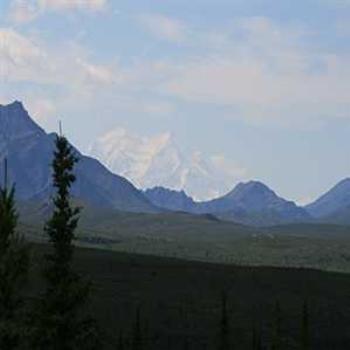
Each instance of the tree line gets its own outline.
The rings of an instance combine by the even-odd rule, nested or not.
[[[169,349],[187,350],[200,348],[205,349],[230,350],[238,350],[242,348],[235,341],[235,333],[233,329],[235,320],[230,314],[227,294],[223,292],[221,297],[220,316],[217,323],[217,333],[215,341],[217,345],[213,347],[203,344],[199,346],[187,336],[182,337],[182,342],[177,342],[177,348],[169,342]],[[247,349],[256,350],[284,350],[290,347],[282,331],[283,325],[283,317],[281,308],[279,302],[276,301],[272,318],[272,326],[269,333],[269,337],[263,336],[263,332],[262,325],[253,320],[251,332],[251,344]],[[129,333],[120,332],[116,350],[147,350],[153,348],[153,340],[148,331],[143,319],[140,306],[136,310],[134,325]],[[297,348],[301,350],[312,350],[310,331],[310,318],[308,302],[305,300],[302,306],[300,314],[300,323],[299,327],[300,339],[299,337]]]
[[[64,136],[57,136],[52,165],[55,194],[52,199],[53,211],[44,228],[49,243],[41,272],[44,283],[40,295],[30,304],[22,291],[26,285],[29,270],[31,263],[29,246],[17,232],[18,216],[15,201],[15,185],[9,186],[7,176],[7,165],[5,160],[5,175],[3,183],[0,187],[0,350],[71,350],[80,349],[95,350],[103,348],[103,333],[99,328],[96,320],[89,314],[87,306],[90,294],[90,284],[74,271],[73,266],[75,232],[78,227],[80,208],[72,206],[70,190],[76,179],[74,169],[78,159],[72,147]],[[115,349],[122,350],[140,350],[153,348],[143,327],[141,307],[137,307],[132,333],[127,335],[120,332]],[[271,344],[264,344],[261,327],[253,323],[251,350],[283,350],[283,343],[281,330],[282,318],[280,305],[276,303],[274,315]],[[221,300],[221,318],[218,323],[217,350],[236,350],[230,324],[235,321],[229,315],[227,295],[223,292]],[[311,350],[309,330],[309,314],[307,301],[303,306],[300,330],[300,350]],[[191,340],[186,336],[182,349],[186,350],[191,349]]]

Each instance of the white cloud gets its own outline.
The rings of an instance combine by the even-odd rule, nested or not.
[[[55,85],[59,85],[79,90],[84,90],[100,84],[111,84],[113,80],[112,68],[97,64],[88,61],[83,51],[72,47],[62,47],[54,49],[48,47],[44,44],[32,38],[25,36],[14,30],[5,28],[0,29],[0,76],[4,81],[11,82],[22,82]],[[58,54],[58,52],[65,52],[64,56]]]
[[[176,110],[175,106],[169,103],[161,101],[157,101],[155,102],[151,101],[147,101],[139,106],[139,112],[144,113],[149,115],[158,116],[170,115],[172,113]]]
[[[34,42],[11,29],[5,28],[0,30],[0,77],[5,81],[25,81],[41,79],[38,74],[41,68],[47,66],[47,62],[45,52],[40,49]]]
[[[350,0],[324,0],[322,1],[333,7],[337,7],[342,8],[350,6]]]
[[[215,166],[220,173],[225,174],[231,178],[232,179],[234,179],[242,181],[247,177],[247,169],[244,168],[226,157],[222,154],[218,154],[213,156],[210,158],[211,161]]]
[[[142,95],[135,97],[135,93],[143,90],[143,83],[139,81],[138,70],[134,66],[122,69],[117,63],[108,65],[99,64],[91,61],[86,53],[81,47],[68,44],[57,47],[51,47],[37,38],[24,35],[12,29],[6,28],[0,28],[0,80],[4,83],[0,89],[8,101],[12,99],[20,99],[30,106],[38,120],[45,115],[52,114],[54,106],[60,102],[77,104],[77,103],[89,105],[91,101],[104,100],[117,105],[117,108],[125,113],[135,113],[155,117],[171,115],[175,109],[174,105],[161,98],[152,96],[148,97]],[[17,86],[17,87],[8,92],[8,86]],[[143,82],[147,84],[148,79],[144,77]],[[47,102],[52,100],[51,105]]]
[[[175,109],[173,103],[191,103],[205,106],[207,104],[224,106],[226,112],[232,117],[255,123],[273,123],[281,125],[314,125],[331,118],[350,118],[350,57],[343,53],[336,54],[304,44],[305,40],[310,40],[311,33],[301,28],[290,27],[275,23],[266,18],[254,17],[236,21],[225,31],[212,33],[201,31],[196,37],[190,54],[185,52],[174,60],[133,60],[123,65],[116,64],[102,65],[91,61],[82,48],[67,47],[51,48],[37,40],[22,35],[11,29],[0,29],[0,77],[5,81],[28,82],[58,86],[65,90],[89,99],[97,95],[116,100],[126,110],[128,104],[132,110],[137,100],[140,113],[160,115],[171,114]],[[194,54],[196,47],[203,55]],[[215,38],[219,39],[219,45],[214,45]],[[191,43],[186,40],[186,47]],[[207,50],[202,46],[207,43]],[[109,87],[103,90],[101,86]]]
[[[100,65],[93,64],[85,61],[79,58],[77,58],[77,62],[80,67],[81,67],[83,72],[87,79],[93,82],[107,84],[109,84],[113,82],[113,74],[111,70],[107,67]]]
[[[202,56],[189,56],[176,62],[166,61],[154,68],[151,74],[158,76],[157,87],[159,92],[190,102],[205,104],[216,104],[232,108],[233,116],[247,120],[260,121],[271,121],[285,124],[311,122],[337,117],[350,117],[349,109],[350,105],[350,57],[344,54],[336,54],[317,49],[308,48],[302,43],[313,34],[298,28],[289,28],[278,25],[265,18],[249,18],[237,22],[226,36],[231,41],[223,40],[224,46],[217,50],[212,49]]]
[[[186,37],[186,26],[183,22],[176,19],[159,14],[145,14],[138,17],[138,18],[141,23],[150,33],[158,38],[166,40],[173,42],[182,42]]]
[[[79,9],[91,11],[98,11],[104,9],[107,4],[107,0],[37,0],[40,10],[53,10],[57,11],[66,10],[70,10]]]
[[[87,11],[91,12],[95,12],[103,10],[106,8],[108,0],[12,0],[10,7],[9,18],[12,22],[21,24],[35,20],[38,17],[48,12],[63,12],[77,10]]]
[[[91,106],[92,101],[98,103],[98,99],[104,96],[104,92],[113,91],[114,68],[91,62],[83,50],[76,47],[64,46],[51,48],[38,40],[23,35],[13,30],[0,28],[0,82],[1,80],[0,93],[7,102],[15,99],[21,100],[25,103],[36,120],[42,125],[50,130],[54,130],[57,126],[55,117],[56,109],[61,111],[64,105],[70,110],[76,108],[83,108],[83,106]],[[62,51],[66,54],[61,55]]]
[[[25,23],[33,21],[38,15],[38,9],[34,2],[33,2],[26,0],[13,0],[10,5],[10,9],[9,18],[11,22],[20,23]]]

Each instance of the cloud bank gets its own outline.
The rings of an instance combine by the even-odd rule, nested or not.
[[[335,118],[350,118],[350,55],[345,52],[336,53],[310,44],[315,34],[305,28],[282,25],[264,17],[238,18],[219,32],[195,30],[181,22],[164,16],[148,14],[140,17],[152,35],[176,42],[181,54],[175,58],[134,59],[119,65],[115,60],[109,64],[93,62],[81,47],[71,46],[53,48],[46,43],[9,28],[0,29],[0,77],[5,80],[55,86],[59,86],[69,94],[73,91],[79,96],[93,96],[97,98],[103,94],[121,96],[132,105],[148,96],[149,104],[144,109],[152,112],[152,106],[167,106],[167,112],[172,111],[169,101],[194,104],[198,106],[215,105],[226,108],[227,117],[254,123],[270,123],[278,125],[313,125]],[[40,0],[42,7],[62,8],[85,6],[95,9],[105,6],[105,1],[97,0],[89,2],[59,0]],[[183,50],[181,46],[182,40],[186,40]],[[101,89],[102,84],[107,89]]]
[[[107,0],[12,0],[10,6],[10,10],[9,17],[12,22],[20,24],[30,22],[43,15],[48,12],[64,12],[77,10],[81,10],[85,11],[94,12],[100,11],[106,8],[107,4]]]

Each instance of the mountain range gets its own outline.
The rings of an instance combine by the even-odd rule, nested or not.
[[[55,134],[48,134],[33,121],[21,103],[17,102],[4,106],[0,105],[0,161],[3,165],[4,158],[8,158],[8,169],[9,177],[16,185],[17,198],[22,201],[44,201],[49,198],[52,192],[51,172],[50,167],[54,148]],[[133,185],[124,178],[110,172],[98,161],[92,158],[84,156],[77,150],[75,150],[80,160],[76,170],[78,180],[73,188],[73,195],[78,198],[94,206],[99,206],[134,212],[154,212],[158,210]],[[4,167],[0,167],[0,178],[4,178]]]
[[[221,219],[233,221],[247,225],[262,226],[268,226],[293,223],[302,222],[308,222],[312,221],[311,215],[303,208],[299,207],[293,202],[284,200],[262,183],[257,181],[251,181],[246,183],[240,183],[230,192],[226,195],[217,199],[205,202],[195,202],[183,192],[170,191],[159,187],[144,191],[147,198],[154,204],[161,207],[172,210],[189,212],[195,214],[201,214],[210,213]]]
[[[128,212],[141,213],[157,213],[166,211],[185,212],[192,214],[210,214],[212,218],[232,221],[246,225],[261,226],[269,226],[286,224],[315,222],[343,224],[350,224],[350,179],[345,179],[316,201],[303,208],[278,196],[275,192],[259,181],[252,181],[238,184],[233,190],[222,196],[212,200],[199,202],[182,191],[172,190],[159,186],[146,190],[140,190],[125,178],[115,174],[97,160],[83,155],[75,148],[77,154],[80,160],[76,170],[78,180],[73,188],[73,194],[76,199],[95,208]],[[53,191],[50,168],[56,135],[47,133],[32,120],[22,104],[17,101],[8,105],[0,105],[0,165],[7,157],[8,161],[9,178],[16,186],[17,199],[22,203],[47,203]],[[170,168],[179,155],[177,149],[172,146],[168,135],[152,140],[154,152],[149,156],[149,146],[142,152],[142,145],[134,145],[133,140],[129,140],[122,131],[109,136],[113,139],[119,135],[122,146],[116,147],[117,158],[111,145],[116,141],[109,143],[111,158],[110,168],[117,166],[117,159],[123,157],[122,166],[129,170],[144,172],[149,161],[158,163],[152,166],[162,172],[161,164],[167,164]],[[139,169],[127,166],[129,157],[137,156],[143,166]],[[0,166],[0,179],[4,179],[4,167]],[[154,153],[158,160],[155,162]]]
[[[136,186],[141,189],[145,189],[160,186],[175,190],[183,190],[196,200],[207,200],[224,195],[232,189],[232,184],[245,175],[244,170],[220,155],[207,157],[197,151],[184,150],[178,143],[171,133],[165,133],[152,137],[144,137],[131,133],[124,129],[118,128],[101,137],[89,148],[87,153],[101,161],[111,171],[128,179]]]

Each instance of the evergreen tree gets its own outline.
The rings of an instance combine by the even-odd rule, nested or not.
[[[189,338],[187,334],[186,334],[183,341],[183,348],[184,350],[188,350],[190,349]]]
[[[124,333],[120,332],[118,340],[117,350],[124,350],[124,339],[123,334]]]
[[[309,350],[310,348],[310,343],[309,324],[309,310],[307,300],[305,300],[303,306],[302,318],[301,333],[301,349],[304,350]]]
[[[221,317],[220,328],[220,335],[219,350],[226,350],[230,349],[229,328],[229,319],[227,305],[227,297],[226,293],[222,293]]]
[[[261,350],[263,349],[262,342],[262,326],[261,323],[259,329],[256,324],[256,322],[254,319],[252,330],[252,350]]]
[[[258,337],[257,331],[255,325],[254,325],[252,329],[252,335],[251,342],[252,340],[251,347],[252,345],[252,350],[256,350],[257,348],[257,335]]]
[[[73,171],[78,159],[65,137],[59,136],[56,140],[56,148],[52,165],[53,169],[53,184],[56,190],[53,201],[54,209],[51,219],[47,222],[45,229],[50,242],[50,249],[46,257],[44,276],[46,283],[46,290],[40,302],[37,327],[34,331],[34,343],[32,347],[36,349],[49,350],[99,349],[97,328],[95,321],[87,316],[85,310],[89,294],[89,285],[81,280],[80,276],[73,271],[72,264],[74,250],[73,241],[75,237],[74,234],[78,224],[80,209],[72,207],[71,202],[70,189],[76,179]]]
[[[273,335],[272,350],[280,350],[281,348],[281,311],[280,306],[278,302],[276,302],[274,313],[273,330]]]
[[[262,334],[261,329],[260,329],[257,335],[256,348],[256,350],[262,350],[263,348],[262,338]]]
[[[132,341],[132,350],[142,350],[143,346],[142,337],[141,316],[141,309],[142,308],[138,307],[136,313],[136,317],[134,326],[133,330]]]
[[[14,349],[21,348],[20,342],[23,338],[24,326],[23,307],[23,301],[19,293],[25,281],[28,269],[29,259],[28,250],[23,240],[16,232],[18,216],[15,207],[15,202],[14,198],[15,192],[14,186],[9,190],[7,187],[7,180],[5,175],[5,180],[4,188],[0,187],[0,349],[10,350]],[[5,163],[5,173],[7,175],[7,164]]]

